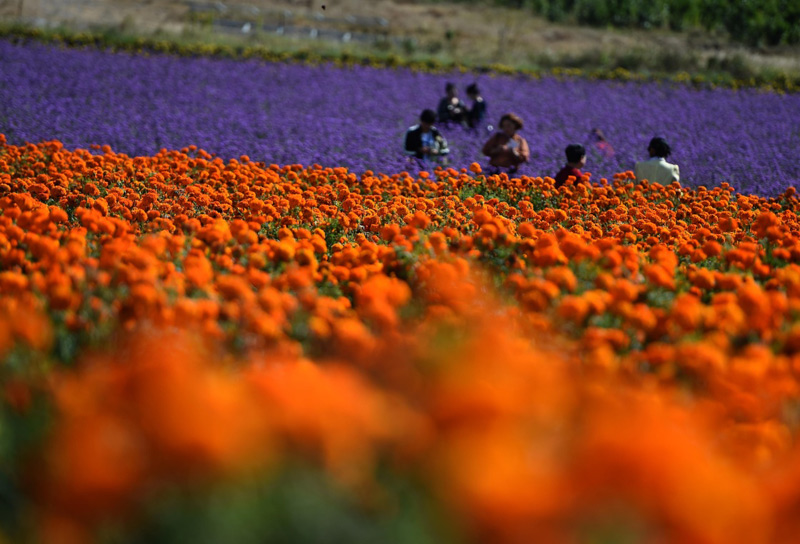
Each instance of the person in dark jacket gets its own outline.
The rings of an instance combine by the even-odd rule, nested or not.
[[[420,116],[420,123],[409,128],[406,133],[404,147],[406,155],[423,160],[429,160],[433,158],[439,159],[449,154],[449,149],[446,141],[437,128],[433,125],[436,119],[436,113],[430,109],[425,109]]]
[[[440,100],[437,110],[437,114],[438,122],[445,124],[453,123],[460,124],[466,121],[467,108],[463,102],[458,98],[458,91],[454,83],[447,83],[445,88],[446,92],[446,96]]]
[[[482,96],[477,84],[473,83],[467,87],[466,91],[467,95],[472,101],[472,106],[467,113],[467,123],[470,128],[474,129],[479,127],[483,122],[487,113],[487,105],[485,100]]]

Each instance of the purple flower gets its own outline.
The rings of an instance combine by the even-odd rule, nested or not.
[[[571,142],[586,144],[589,154],[586,171],[592,172],[594,181],[633,168],[635,161],[645,159],[647,143],[655,135],[665,136],[674,150],[670,161],[680,164],[683,184],[712,186],[727,181],[738,191],[771,196],[800,181],[800,164],[793,155],[800,147],[800,95],[783,95],[747,90],[698,90],[657,83],[643,84],[459,74],[436,75],[366,67],[342,68],[200,58],[134,55],[93,50],[64,49],[38,44],[16,45],[0,39],[0,130],[13,143],[59,139],[70,149],[103,143],[130,155],[152,154],[162,148],[181,148],[193,144],[227,159],[245,154],[265,163],[344,166],[358,173],[368,169],[389,174],[412,168],[403,153],[402,140],[406,128],[415,123],[423,108],[436,106],[447,80],[455,82],[461,90],[477,80],[490,107],[486,123],[496,124],[501,114],[512,110],[525,120],[523,135],[531,146],[531,161],[520,170],[527,175],[553,176],[565,162],[564,149]],[[479,150],[490,134],[485,126],[477,131],[442,127],[451,149],[451,167],[462,168],[483,159]],[[600,128],[617,153],[606,157],[593,147],[591,129]]]

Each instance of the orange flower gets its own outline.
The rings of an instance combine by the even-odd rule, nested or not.
[[[644,273],[649,282],[655,286],[671,290],[675,290],[675,281],[670,272],[663,266],[659,264],[649,265],[644,268]]]
[[[589,305],[582,297],[576,296],[566,296],[561,301],[558,308],[558,312],[559,316],[576,324],[579,325],[583,323],[589,313]]]
[[[546,279],[559,286],[563,291],[572,292],[576,289],[577,283],[577,279],[571,269],[561,266],[563,267],[555,267],[548,270],[546,275]]]
[[[709,269],[701,268],[691,275],[691,280],[693,284],[701,289],[710,290],[714,288],[716,284],[716,279],[714,274]]]
[[[201,253],[190,253],[184,261],[184,267],[186,279],[195,287],[200,288],[208,284],[214,278],[214,272],[211,264]]]
[[[748,282],[741,285],[737,291],[738,302],[747,317],[750,327],[756,330],[762,329],[769,327],[771,310],[770,300],[763,291],[757,284]]]
[[[681,294],[676,298],[671,310],[671,319],[685,331],[693,331],[698,330],[702,323],[704,314],[702,305],[696,297],[688,294]]]
[[[615,281],[610,291],[610,293],[617,301],[632,302],[636,301],[639,296],[640,288],[629,280],[622,278]]]
[[[753,224],[752,229],[755,234],[760,238],[763,238],[767,236],[767,232],[770,228],[780,224],[780,220],[773,212],[765,211],[760,213]]]

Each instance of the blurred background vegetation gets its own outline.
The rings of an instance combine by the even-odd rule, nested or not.
[[[800,81],[800,0],[369,0],[109,0],[0,0],[0,29],[20,26],[51,34],[89,33],[102,36],[104,45],[124,45],[145,38],[191,48],[207,46],[264,50],[280,54],[321,55],[325,58],[399,59],[403,62],[483,68],[495,67],[534,72],[565,68],[590,72],[624,70],[650,76],[689,74],[693,78],[758,85],[766,81]]]
[[[531,11],[553,22],[571,22],[594,26],[611,26],[619,28],[659,28],[680,31],[698,27],[713,32],[726,32],[733,39],[752,46],[799,44],[800,40],[800,1],[796,0],[569,0],[494,0],[495,5]],[[481,0],[459,0],[463,3],[486,3]]]

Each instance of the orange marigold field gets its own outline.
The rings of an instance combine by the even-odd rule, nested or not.
[[[773,200],[733,193],[729,186],[698,190],[633,182],[630,171],[596,184],[554,188],[552,178],[483,176],[477,163],[470,170],[357,177],[342,168],[263,165],[244,157],[226,163],[194,148],[133,158],[104,149],[67,151],[57,142],[11,147],[0,135],[0,461],[0,539],[51,543],[196,541],[201,542],[577,542],[786,543],[800,541],[800,323],[800,201],[792,188]]]

